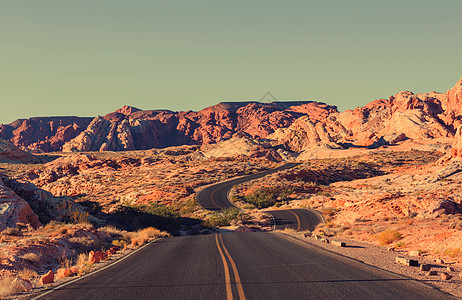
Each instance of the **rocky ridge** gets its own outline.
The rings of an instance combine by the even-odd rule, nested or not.
[[[0,163],[35,163],[40,162],[39,158],[27,152],[20,149],[16,146],[11,143],[4,140],[0,138]]]
[[[429,93],[414,94],[408,91],[404,91],[385,99],[376,100],[365,106],[343,112],[333,112],[325,118],[315,119],[308,115],[298,119],[288,128],[280,129],[270,136],[277,144],[281,144],[294,152],[310,152],[328,149],[364,148],[371,149],[406,141],[420,142],[433,139],[444,138],[453,138],[457,127],[461,124],[462,115],[461,106],[462,108],[462,78],[455,86],[446,93],[433,92]]]
[[[33,118],[26,120],[19,120],[7,125],[0,125],[0,137],[10,141],[16,145],[32,151],[48,152],[53,151],[101,151],[142,150],[183,145],[207,145],[231,138],[235,133],[240,132],[248,134],[254,138],[264,138],[279,128],[284,128],[289,126],[298,118],[304,115],[310,115],[315,120],[325,117],[333,112],[337,112],[337,108],[319,102],[303,101],[290,102],[261,103],[255,102],[224,102],[196,112],[192,111],[175,112],[167,110],[141,110],[133,107],[125,106],[112,113],[91,119],[73,117]]]
[[[0,232],[8,227],[16,227],[16,223],[29,224],[34,228],[38,228],[41,224],[38,219],[38,217],[32,210],[29,205],[25,200],[21,198],[12,190],[4,185],[3,181],[0,178]]]
[[[76,117],[36,117],[24,120],[22,119],[17,120],[10,124],[6,125],[0,125],[0,138],[4,139],[25,150],[35,152],[47,152],[60,151],[62,145],[74,138],[90,124],[92,118]]]

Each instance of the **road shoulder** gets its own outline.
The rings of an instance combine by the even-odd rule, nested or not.
[[[408,277],[424,284],[429,285],[437,289],[462,299],[462,277],[459,276],[462,270],[456,270],[452,272],[447,272],[447,266],[451,267],[451,264],[437,264],[424,257],[412,258],[419,260],[420,263],[432,265],[432,270],[437,270],[438,275],[434,276],[427,276],[425,271],[420,271],[419,267],[411,267],[402,265],[395,263],[396,256],[408,257],[406,253],[394,252],[388,251],[387,247],[374,245],[352,240],[337,238],[327,238],[331,243],[333,240],[346,243],[346,247],[341,247],[310,237],[305,237],[302,233],[290,232],[282,232],[284,235],[327,250],[364,263],[390,272]],[[440,273],[443,272],[450,273],[454,276],[449,280],[441,280]]]

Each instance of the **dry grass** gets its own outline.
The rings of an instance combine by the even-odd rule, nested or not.
[[[28,262],[32,263],[36,263],[40,262],[41,258],[41,255],[34,253],[30,252],[32,253],[28,253],[21,256],[22,259]]]
[[[100,228],[99,227],[98,231],[104,233],[109,236],[115,239],[119,239],[126,240],[126,241],[130,240],[130,233],[124,230],[120,230],[113,226],[105,226]]]
[[[402,239],[402,235],[397,231],[388,229],[376,235],[376,239],[380,242],[381,245],[387,245],[394,242],[399,240]]]
[[[157,229],[152,227],[148,227],[137,231],[132,233],[131,234],[131,245],[134,246],[139,246],[143,245],[148,241],[157,238],[162,237],[166,237],[170,236],[167,232],[161,231]]]
[[[85,274],[90,272],[94,264],[89,261],[89,255],[85,253],[82,253],[78,256],[76,265],[78,268],[78,276],[81,276]]]
[[[0,297],[2,298],[18,294],[24,291],[24,290],[19,281],[15,280],[15,277],[11,276],[5,276],[0,278]]]
[[[36,271],[30,269],[24,268],[18,274],[19,277],[25,280],[27,280],[31,281],[36,278],[38,277],[38,275]]]
[[[72,263],[72,259],[70,259],[63,254],[59,260],[59,264],[60,268],[70,269],[69,268],[71,267]]]

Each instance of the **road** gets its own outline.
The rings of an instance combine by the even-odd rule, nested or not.
[[[248,181],[256,179],[284,170],[292,168],[301,164],[299,163],[287,163],[277,168],[271,169],[257,173],[244,176],[227,181],[218,183],[208,187],[204,189],[197,194],[197,199],[200,205],[205,209],[214,211],[218,211],[227,208],[236,207],[228,200],[227,195],[228,191],[235,185],[241,184]]]
[[[235,185],[241,184],[248,181],[256,179],[284,170],[292,168],[299,165],[301,163],[287,163],[277,168],[268,170],[234,179],[228,181],[215,184],[206,188],[198,193],[197,198],[199,203],[203,208],[214,211],[218,211],[227,208],[235,207],[228,199],[227,195],[230,189]],[[297,230],[308,230],[312,231],[316,225],[323,221],[322,216],[317,212],[313,210],[299,209],[267,211],[266,212],[272,216],[273,226],[276,229],[280,229],[291,228]]]
[[[230,233],[196,236],[175,237],[156,241],[118,263],[100,272],[95,273],[43,296],[41,299],[99,299],[103,300],[134,299],[307,299],[455,299],[430,287],[414,281],[344,257],[294,239],[279,233]]]
[[[353,299],[456,299],[447,294],[405,277],[370,266],[276,232],[235,233],[230,232],[209,235],[177,237],[157,240],[115,264],[42,295],[39,299],[99,299],[103,300],[132,299],[240,299]],[[315,211],[297,210],[271,211],[277,222],[275,226],[282,228],[288,226],[298,229],[313,228],[321,219]],[[209,187],[199,198],[206,201],[201,203],[210,208],[230,207],[226,197],[226,192],[231,186],[262,174],[260,173]],[[266,175],[276,170],[268,170]]]

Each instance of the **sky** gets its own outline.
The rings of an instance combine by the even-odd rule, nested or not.
[[[128,104],[143,109],[197,110],[225,101],[259,100],[268,90],[279,100],[313,100],[335,105],[342,111],[364,105],[371,101],[407,90],[417,93],[433,91],[446,92],[462,77],[462,17],[462,0],[429,1],[425,0],[332,0],[328,1],[216,0],[211,1],[101,0],[82,1],[66,0],[0,0],[0,123],[7,124],[17,119],[38,116],[91,116],[104,115]]]

